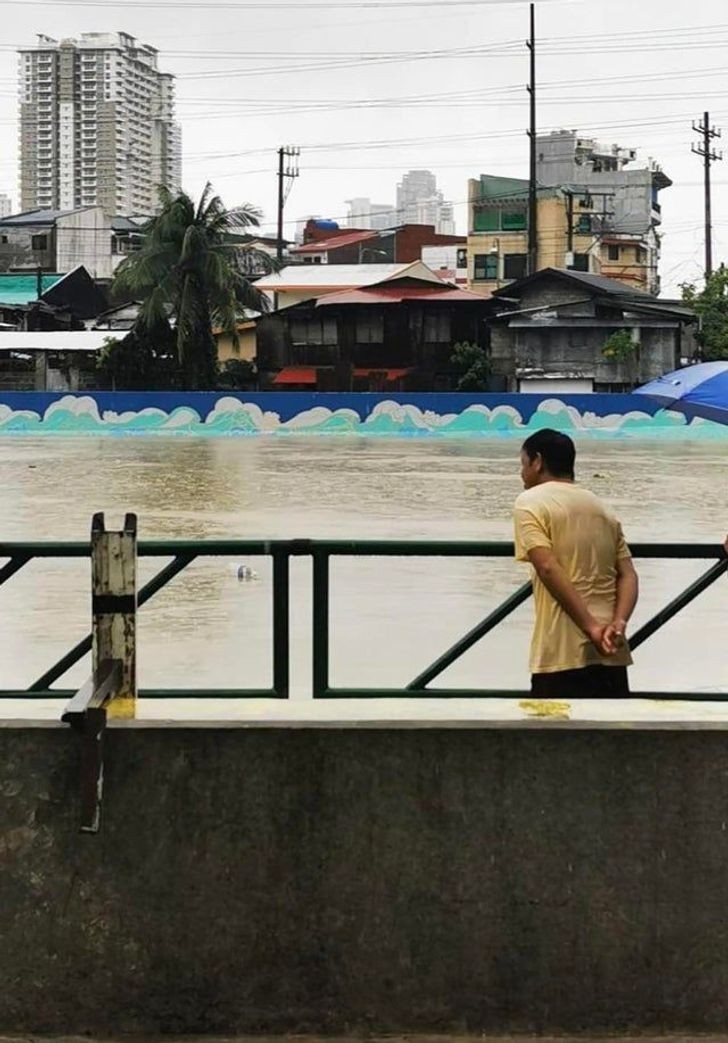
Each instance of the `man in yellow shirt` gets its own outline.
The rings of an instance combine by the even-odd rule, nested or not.
[[[574,484],[575,445],[568,436],[545,428],[528,438],[521,449],[521,476],[526,490],[517,498],[514,511],[516,559],[532,564],[536,616],[530,655],[532,694],[542,698],[615,697],[629,695],[627,667],[632,661],[624,633],[638,597],[638,579],[618,520],[593,493]]]

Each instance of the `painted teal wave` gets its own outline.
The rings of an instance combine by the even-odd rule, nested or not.
[[[474,404],[457,413],[443,415],[393,401],[380,402],[364,420],[352,409],[311,408],[284,422],[276,412],[264,412],[258,405],[222,395],[205,419],[189,406],[176,407],[169,413],[156,407],[126,413],[100,412],[93,397],[69,395],[55,402],[42,414],[27,410],[14,411],[0,403],[0,435],[34,435],[77,436],[87,434],[178,437],[231,437],[267,435],[282,437],[309,435],[388,437],[494,437],[521,436],[548,426],[576,436],[601,439],[643,437],[711,440],[728,439],[728,426],[701,419],[688,420],[683,414],[664,409],[652,416],[639,411],[602,417],[588,411],[581,412],[557,399],[543,400],[526,423],[513,405],[482,406]]]

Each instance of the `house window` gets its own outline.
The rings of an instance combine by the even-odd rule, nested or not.
[[[363,314],[356,317],[356,344],[384,344],[384,322],[382,314]]]
[[[496,210],[476,210],[474,216],[474,232],[498,231],[500,229],[499,222],[499,212]]]
[[[467,268],[467,248],[458,248],[457,252],[456,267],[459,269],[463,269]]]
[[[647,260],[647,252],[645,248],[641,247],[637,247],[636,254],[636,260],[638,264],[645,264]]]
[[[589,272],[589,255],[586,253],[575,253],[574,256],[573,264],[570,266],[572,270],[582,272]]]
[[[513,253],[504,255],[504,279],[509,280],[517,280],[525,277],[527,273],[527,254],[517,254]]]
[[[48,239],[47,235],[33,235],[31,238],[31,247],[33,251],[45,251],[48,247]]]
[[[525,211],[516,211],[512,212],[504,211],[501,214],[501,229],[504,231],[521,231],[526,229],[527,225],[526,215]]]
[[[451,339],[451,333],[450,314],[445,311],[439,311],[430,313],[425,315],[424,324],[424,340],[426,343],[449,344]]]
[[[524,231],[527,227],[527,215],[525,210],[518,210],[510,211],[494,209],[476,210],[474,216],[474,232],[501,231]]]
[[[608,261],[618,261],[620,257],[620,247],[616,245],[608,245]]]
[[[0,243],[5,244],[9,243],[8,242],[8,237],[7,235],[3,235],[1,236],[0,237]]]
[[[494,281],[498,279],[498,265],[499,259],[497,254],[481,254],[475,255],[474,262],[474,281]]]
[[[308,345],[336,345],[337,339],[336,320],[331,317],[322,318],[320,315],[310,317],[298,316],[290,318],[290,336],[293,344]]]

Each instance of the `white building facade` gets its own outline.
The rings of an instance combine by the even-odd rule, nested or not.
[[[181,186],[181,134],[175,119],[174,77],[158,70],[158,52],[125,33],[85,33],[78,39],[56,40],[41,35],[35,47],[19,51],[20,130],[21,134],[20,173],[21,209],[71,209],[83,206],[101,206],[107,214],[151,214],[157,207],[157,185],[164,185],[176,192]]]

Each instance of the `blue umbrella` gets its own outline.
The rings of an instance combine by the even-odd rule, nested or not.
[[[698,416],[728,425],[728,361],[715,361],[691,366],[668,373],[636,389],[634,393],[648,396],[660,402],[663,406],[680,411],[691,417]]]

